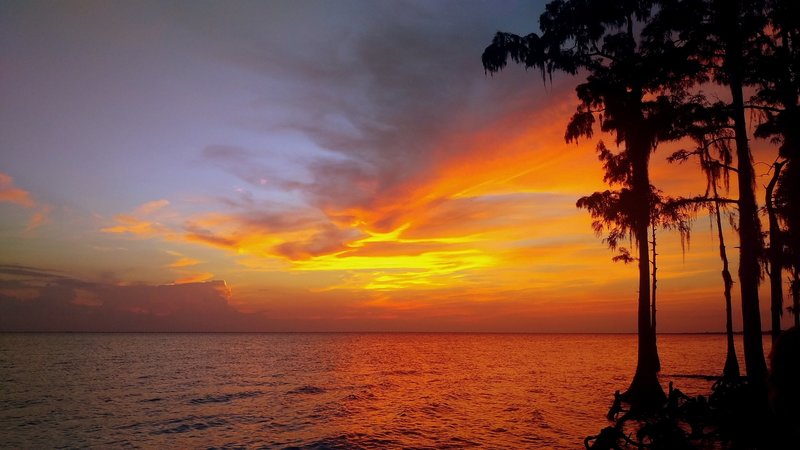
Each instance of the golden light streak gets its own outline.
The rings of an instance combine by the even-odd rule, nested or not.
[[[174,284],[183,284],[201,282],[212,280],[215,276],[211,273],[199,273],[195,274],[192,274],[178,279],[174,281]]]
[[[411,228],[412,223],[406,223],[391,231],[383,233],[372,231],[363,231],[369,236],[349,244],[350,248],[358,248],[371,243],[388,242],[410,244],[434,243],[441,244],[460,244],[476,242],[482,240],[479,235],[444,237],[416,238],[418,239],[403,238],[402,234]]]
[[[495,258],[478,250],[464,250],[460,251],[445,251],[431,252],[410,256],[392,256],[388,257],[374,256],[369,257],[353,256],[348,257],[341,254],[328,255],[294,263],[294,267],[299,270],[308,271],[364,271],[370,274],[367,281],[362,287],[366,289],[398,289],[410,286],[440,286],[444,285],[440,280],[442,276],[456,274],[460,272],[493,266]],[[346,286],[353,289],[357,286]]]
[[[201,263],[202,261],[193,258],[185,257],[180,257],[179,259],[167,265],[167,267],[172,268],[180,268],[192,266],[196,265]]]
[[[114,217],[117,225],[101,228],[101,231],[106,233],[123,234],[129,234],[135,236],[141,236],[146,237],[161,234],[166,230],[160,224],[138,218],[130,215],[121,214]]]

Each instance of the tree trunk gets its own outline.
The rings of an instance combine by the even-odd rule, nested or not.
[[[766,189],[765,200],[768,215],[770,240],[768,252],[771,301],[771,334],[773,345],[781,333],[781,319],[783,311],[783,298],[782,279],[783,257],[783,247],[780,228],[773,201],[773,194],[774,188],[779,177],[783,166],[783,162],[776,162],[774,165],[774,171],[773,176]]]
[[[742,309],[745,363],[749,381],[752,385],[766,387],[766,378],[767,372],[762,342],[762,332],[758,288],[760,280],[760,268],[758,259],[761,248],[761,234],[754,192],[754,177],[752,159],[747,140],[741,82],[735,88],[732,80],[731,88],[734,98],[734,105],[736,140],[738,166],[740,261],[739,269]]]
[[[722,227],[719,199],[716,185],[716,181],[712,179],[715,203],[715,212],[718,231],[719,248],[720,256],[723,266],[722,275],[724,286],[724,294],[726,310],[726,332],[727,348],[726,359],[723,371],[723,377],[730,379],[738,378],[740,375],[740,370],[738,360],[735,349],[735,345],[732,321],[732,305],[731,292],[733,281],[729,271],[729,263],[727,255]]]
[[[793,272],[793,279],[791,283],[791,289],[793,300],[793,304],[794,326],[800,327],[800,272],[796,268]]]
[[[657,267],[656,236],[656,225],[654,220],[651,226],[652,226],[652,276],[651,299],[651,328],[653,336],[653,345],[657,356],[657,338],[656,315],[656,307]],[[660,359],[656,357],[656,371],[659,373],[661,369],[660,364]]]
[[[760,275],[759,254],[761,250],[761,233],[754,191],[754,173],[752,159],[747,136],[743,96],[743,78],[742,73],[743,63],[741,38],[739,32],[739,11],[741,7],[739,1],[724,1],[723,20],[727,28],[724,69],[728,77],[732,101],[732,115],[734,126],[737,160],[738,180],[740,257],[739,271],[742,311],[745,365],[749,382],[757,396],[766,401],[766,383],[767,371],[762,342],[762,332],[758,290]]]
[[[637,368],[630,386],[622,398],[630,403],[632,407],[645,409],[660,406],[667,399],[657,377],[657,368],[660,364],[651,322],[648,230],[651,216],[651,202],[648,166],[650,151],[650,142],[635,134],[626,138],[626,150],[629,154],[632,164],[632,180],[631,187],[634,195],[637,199],[637,209],[634,214],[634,236],[638,249],[639,288],[638,295],[638,345]],[[640,101],[641,96],[634,92],[631,97]],[[632,108],[641,118],[641,108]]]

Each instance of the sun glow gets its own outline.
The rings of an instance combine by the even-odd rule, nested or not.
[[[406,239],[401,236],[412,224],[407,223],[389,232],[366,232],[368,236],[349,244],[347,250],[331,254],[294,262],[294,268],[304,271],[361,271],[361,276],[351,277],[347,287],[352,288],[356,287],[354,282],[358,281],[362,288],[373,290],[388,290],[412,287],[425,287],[446,286],[449,279],[458,278],[466,271],[488,267],[496,264],[496,257],[476,249],[466,249],[419,251],[419,245],[437,248],[451,244],[461,244],[479,241],[479,237],[473,236],[420,239]],[[388,250],[387,244],[395,247],[394,254],[381,254],[380,250],[375,254],[363,256],[358,252],[368,253],[371,247],[381,246]]]

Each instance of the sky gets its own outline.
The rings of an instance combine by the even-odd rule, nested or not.
[[[636,266],[611,263],[612,252],[593,234],[589,214],[574,207],[577,198],[605,188],[594,150],[598,139],[566,144],[563,139],[566,123],[577,104],[573,88],[581,79],[558,75],[545,84],[540,73],[513,66],[491,77],[484,72],[479,56],[498,30],[524,34],[535,31],[543,1],[74,1],[9,1],[0,2],[0,248],[0,330],[183,331],[416,331],[635,332]],[[708,216],[696,218],[688,248],[674,232],[659,233],[659,330],[676,332],[724,330],[724,307],[716,238]],[[705,185],[694,163],[672,167],[663,160],[670,152],[661,149],[653,156],[653,183],[670,195],[702,193]],[[756,160],[770,161],[771,148],[756,143]],[[767,184],[767,165],[756,165],[759,186]],[[732,261],[737,259],[734,234],[727,229]],[[762,312],[767,325],[768,297],[762,288]]]

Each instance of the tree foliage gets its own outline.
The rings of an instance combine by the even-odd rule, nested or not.
[[[770,221],[771,228],[782,227],[781,234],[772,234],[770,245],[775,248],[781,236],[790,256],[787,265],[792,271],[795,320],[800,325],[800,77],[800,2],[789,0],[555,0],[548,3],[539,19],[540,32],[521,36],[499,31],[481,56],[487,74],[499,72],[511,62],[539,71],[545,85],[558,72],[582,77],[575,89],[578,104],[565,129],[565,142],[592,139],[598,131],[611,136],[611,146],[599,141],[597,152],[609,189],[580,198],[576,204],[591,214],[593,230],[617,253],[613,260],[639,263],[639,363],[629,393],[652,387],[658,358],[653,330],[656,316],[648,317],[647,295],[656,288],[648,281],[648,230],[659,228],[675,229],[688,238],[690,216],[707,208],[717,219],[731,342],[730,291],[732,284],[722,232],[721,209],[736,205],[734,229],[739,233],[739,273],[747,373],[754,391],[766,398],[766,368],[761,336],[758,290],[761,272],[760,259],[764,246],[755,187],[755,176],[745,113],[748,109],[757,113],[754,136],[774,143],[782,169],[772,185],[774,192],[767,201],[778,221]],[[660,143],[686,138],[695,143],[695,148],[674,152],[668,159],[674,163],[696,158],[706,179],[705,192],[691,198],[671,199],[656,189],[649,180],[650,157]],[[726,88],[729,98],[708,95],[704,89],[712,84]],[[735,199],[721,197],[718,190],[728,191],[731,176],[737,178]]]

